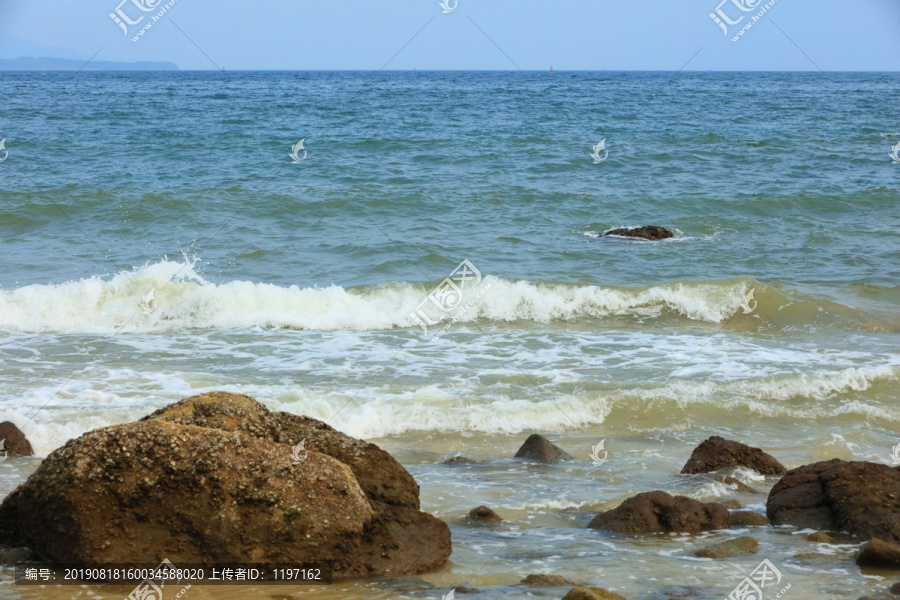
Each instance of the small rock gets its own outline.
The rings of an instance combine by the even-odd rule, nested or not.
[[[530,574],[526,577],[519,584],[540,587],[556,587],[573,585],[574,587],[575,583],[559,575],[534,574]]]
[[[723,505],[732,510],[736,510],[742,508],[742,506],[740,502],[734,499],[730,499],[722,503]]]
[[[773,457],[759,449],[737,442],[728,440],[714,435],[702,443],[694,450],[690,458],[681,471],[682,474],[693,474],[711,472],[728,466],[744,466],[765,475],[783,475],[788,470]]]
[[[736,491],[739,493],[747,493],[752,494],[757,492],[756,490],[733,477],[721,475],[713,475],[712,478],[713,479],[729,486],[736,486]]]
[[[591,587],[582,585],[573,588],[564,596],[562,600],[627,600],[622,596],[614,592],[601,588]]]
[[[734,557],[743,554],[753,554],[757,553],[759,544],[754,538],[747,536],[742,536],[701,549],[695,552],[695,555],[702,558],[720,559]]]
[[[889,591],[894,594],[896,594],[900,595],[900,582],[899,582],[892,585]]]
[[[33,456],[33,451],[32,446],[23,433],[16,425],[11,422],[7,421],[0,423],[0,440],[4,440],[4,449],[10,455]]]
[[[829,559],[834,559],[835,557],[830,555],[819,553],[799,553],[794,556],[795,559],[809,561],[815,561]]]
[[[515,455],[515,458],[524,459],[536,462],[551,463],[574,460],[574,457],[564,451],[539,434],[532,434],[519,449]]]
[[[639,494],[623,502],[619,507],[599,514],[588,524],[589,528],[625,533],[690,532],[695,532],[729,528],[730,520],[728,510],[720,503],[705,503],[682,496],[673,496],[663,491],[654,491]]]
[[[466,515],[466,519],[481,522],[490,522],[492,523],[501,522],[504,520],[498,514],[488,507],[483,505],[473,509]]]
[[[459,586],[461,587],[454,588],[455,593],[462,594],[477,594],[481,593],[481,590],[477,588],[472,588],[464,586]]]
[[[616,236],[635,238],[641,238],[654,241],[672,238],[675,235],[669,230],[659,226],[645,226],[636,228],[617,228],[605,232],[599,237]]]
[[[732,527],[739,526],[761,526],[772,525],[768,518],[758,513],[751,511],[738,511],[736,512],[732,512],[730,516]]]
[[[833,538],[829,535],[823,531],[819,531],[807,535],[805,539],[809,541],[820,543],[826,543],[833,544],[834,542]]]
[[[453,465],[458,464],[469,464],[476,463],[476,460],[461,456],[458,456],[445,460],[443,464]]]
[[[872,538],[862,546],[856,557],[856,563],[861,566],[889,568],[900,568],[900,546],[877,538]]]
[[[0,564],[8,566],[15,566],[17,562],[24,562],[30,560],[35,557],[34,552],[27,548],[12,548],[10,549],[0,549]]]

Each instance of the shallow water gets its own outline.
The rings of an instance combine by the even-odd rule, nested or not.
[[[552,573],[616,590],[631,599],[659,599],[666,585],[701,589],[700,598],[724,598],[764,557],[776,564],[791,587],[785,598],[853,598],[897,580],[897,574],[859,573],[851,545],[817,546],[790,529],[754,529],[760,554],[717,562],[692,557],[695,548],[742,532],[735,530],[692,536],[617,537],[584,528],[594,515],[643,490],[662,489],[704,499],[733,499],[762,512],[771,481],[737,473],[760,492],[750,497],[678,472],[696,445],[712,434],[763,447],[789,467],[834,457],[890,463],[900,424],[896,402],[900,381],[900,245],[897,240],[900,169],[886,155],[899,138],[896,111],[884,102],[900,85],[897,74],[502,73],[387,73],[0,73],[0,129],[11,155],[0,167],[0,418],[20,424],[41,457],[90,429],[134,420],[178,399],[219,388],[249,394],[272,408],[313,416],[387,449],[413,473],[422,488],[422,508],[451,523],[455,552],[445,569],[418,577],[342,583],[326,589],[192,587],[189,598],[438,598],[460,585],[482,589],[474,598],[559,597],[566,591],[515,587],[527,573]],[[562,466],[527,465],[509,458],[532,431],[544,433],[579,460]],[[461,292],[464,315],[427,304],[428,294],[466,258],[479,274]],[[25,598],[119,598],[124,590],[14,588],[9,570],[0,570],[0,595]],[[673,228],[676,238],[657,243],[591,237],[616,226],[652,224]],[[468,528],[455,521],[479,503],[493,507],[510,522],[495,528]],[[36,467],[36,458],[0,462],[0,494],[6,495]],[[424,303],[441,322],[422,331],[411,314]],[[304,136],[308,158],[292,166],[289,148]],[[588,153],[604,137],[610,159],[596,166]],[[609,459],[595,468],[588,454],[603,439]],[[834,560],[798,561],[801,551],[831,554]],[[442,465],[455,454],[478,459],[474,465]]]

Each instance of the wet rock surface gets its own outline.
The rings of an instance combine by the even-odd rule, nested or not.
[[[773,457],[759,449],[737,442],[725,439],[718,436],[714,436],[707,439],[696,448],[682,470],[681,474],[692,474],[712,472],[726,467],[741,466],[751,469],[763,475],[783,475],[788,470]]]
[[[661,490],[639,494],[629,499],[616,508],[597,515],[589,524],[589,528],[625,533],[695,532],[728,528],[730,524],[729,511],[720,503],[705,503],[682,496],[673,496]]]

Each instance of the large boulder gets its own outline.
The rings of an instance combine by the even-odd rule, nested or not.
[[[539,434],[531,434],[515,454],[515,458],[528,460],[533,462],[552,463],[574,460],[574,457],[567,453],[551,442]]]
[[[50,454],[35,472],[0,505],[0,544],[31,547],[50,561],[96,563],[154,563],[165,557],[175,563],[331,563],[336,578],[417,573],[443,566],[452,550],[447,524],[418,510],[418,486],[400,465],[377,447],[348,437],[315,420],[270,411],[250,397],[217,392],[183,400],[140,421],[91,431]],[[305,447],[295,448],[294,438],[307,432]]]
[[[738,466],[749,468],[763,475],[781,475],[786,472],[786,468],[774,458],[760,449],[748,446],[738,442],[727,440],[718,436],[712,436],[702,443],[694,450],[690,458],[681,471],[682,474],[692,474],[712,472],[725,467]]]
[[[662,491],[654,491],[639,494],[623,502],[619,507],[599,514],[589,523],[588,528],[605,530],[622,533],[695,532],[729,528],[730,520],[728,510],[720,503],[705,503],[683,496],[674,496]]]
[[[0,441],[2,441],[2,446],[0,446],[0,452],[6,452],[11,455],[32,456],[33,452],[32,446],[24,434],[16,425],[8,421],[0,423]]]
[[[797,527],[849,532],[853,536],[863,539],[877,538],[894,543],[900,543],[900,471],[885,465],[867,462],[849,462],[836,459],[803,466],[790,471],[772,488],[767,501],[767,515],[774,525],[793,525]]]
[[[636,238],[640,238],[654,241],[659,240],[668,239],[674,237],[673,233],[667,229],[659,226],[644,226],[636,228],[617,228],[604,232],[601,237],[614,236]]]

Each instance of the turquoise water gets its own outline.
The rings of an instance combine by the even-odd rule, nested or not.
[[[506,510],[527,535],[557,539],[572,580],[597,580],[583,526],[595,512],[635,493],[661,487],[709,499],[727,493],[676,476],[694,445],[713,433],[766,447],[790,467],[833,456],[889,462],[900,419],[895,406],[900,379],[900,169],[888,155],[900,139],[899,74],[338,72],[330,73],[84,73],[0,73],[0,134],[9,153],[0,170],[0,419],[19,423],[42,456],[91,428],[133,420],[182,397],[217,388],[248,393],[275,409],[308,414],[393,451],[421,482],[424,508],[449,521],[481,502]],[[516,488],[519,467],[505,460],[530,431],[545,432],[586,463],[591,446],[606,438],[611,457],[603,490],[563,468],[541,471],[541,486]],[[509,597],[507,576],[535,571],[525,550],[484,563],[481,553],[494,542],[456,526],[454,564],[428,581],[447,588],[469,582]],[[425,332],[411,315],[465,259],[481,280],[462,291],[463,313],[439,310]],[[850,562],[839,566],[853,576],[795,573],[792,597],[826,598],[869,588]],[[609,228],[647,224],[669,227],[676,237],[657,243],[595,237]],[[19,460],[0,464],[0,493],[14,489],[34,463]],[[459,452],[490,462],[476,472],[446,469],[440,462]],[[653,584],[605,574],[629,597],[650,593]],[[722,575],[701,566],[694,585],[727,593]],[[797,550],[773,534],[768,551],[789,561]],[[670,570],[668,549],[655,548],[648,568]],[[346,597],[389,597],[398,591],[387,584]],[[609,158],[596,165],[589,153],[604,138]],[[306,159],[292,165],[291,147],[303,138]]]

